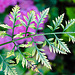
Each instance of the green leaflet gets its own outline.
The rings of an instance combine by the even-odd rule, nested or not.
[[[0,65],[0,71],[2,71],[3,63],[3,61]]]
[[[34,56],[36,52],[36,51],[35,47],[32,52],[32,56]]]
[[[38,44],[42,44],[44,42],[39,41],[35,42]]]
[[[30,28],[35,29],[37,28],[33,25],[35,24],[33,23],[29,25]]]
[[[8,73],[8,70],[7,65],[4,71],[5,75],[9,74]]]
[[[19,27],[23,25],[22,24],[19,24],[15,25],[15,27]]]
[[[2,37],[6,36],[7,32],[6,34],[6,31],[0,31],[0,37]]]
[[[24,33],[19,33],[21,34],[17,34],[13,37],[15,38],[19,37],[22,38]]]
[[[53,27],[48,25],[47,25],[52,31],[53,29]]]
[[[35,32],[26,32],[29,34],[35,34]]]
[[[18,65],[20,59],[20,55],[16,55],[18,56],[15,58]]]
[[[25,47],[25,44],[20,44],[19,47]]]
[[[13,29],[11,27],[6,24],[7,25],[1,24],[0,27],[6,28],[9,29]]]
[[[33,43],[31,40],[30,42],[27,43],[29,44],[22,44],[18,46],[20,47],[31,47]]]
[[[37,29],[41,30],[44,28],[41,27]]]
[[[50,38],[47,40],[52,41],[54,40],[54,38]]]
[[[25,16],[23,16],[26,21],[28,21],[27,17]]]
[[[9,16],[10,19],[13,23],[14,21],[14,19],[13,18]]]
[[[15,65],[15,61],[11,60],[6,60],[6,62],[10,63],[14,63]]]
[[[43,42],[43,48],[46,44],[46,41]]]
[[[10,57],[11,56],[15,56],[14,53],[14,51],[12,49],[9,53],[8,51],[7,54],[6,58]]]
[[[22,60],[22,65],[24,69],[25,62],[24,57]]]
[[[26,27],[27,27],[26,24],[23,20],[19,19],[19,20],[23,26],[24,25]]]

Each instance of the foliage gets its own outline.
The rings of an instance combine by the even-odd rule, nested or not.
[[[50,51],[51,52],[65,54],[70,53],[70,51],[65,43],[66,42],[62,42],[63,39],[59,39],[58,36],[58,34],[67,34],[70,40],[71,39],[74,43],[75,41],[75,37],[70,35],[74,33],[75,35],[75,32],[65,32],[65,30],[69,28],[71,25],[75,23],[75,19],[69,20],[71,21],[66,22],[66,26],[65,27],[62,23],[64,16],[64,14],[61,15],[56,18],[54,22],[54,19],[53,22],[54,26],[47,25],[52,32],[50,33],[37,34],[38,28],[39,30],[39,25],[43,23],[44,19],[48,16],[49,8],[46,9],[40,13],[40,16],[38,15],[37,14],[38,18],[38,22],[35,18],[35,12],[33,11],[28,12],[28,19],[25,15],[24,18],[27,22],[28,25],[26,25],[24,21],[18,17],[18,16],[22,15],[18,12],[20,11],[20,7],[16,5],[12,10],[12,12],[10,12],[13,17],[14,18],[10,17],[9,17],[10,19],[13,23],[13,28],[12,26],[13,31],[11,36],[8,37],[11,37],[12,39],[13,40],[2,44],[0,44],[0,46],[5,45],[9,43],[13,43],[14,45],[13,49],[11,51],[7,52],[7,55],[6,56],[1,54],[0,57],[2,61],[0,66],[0,70],[3,70],[5,74],[6,75],[17,75],[16,69],[13,67],[16,65],[21,61],[21,63],[24,69],[25,65],[28,68],[30,68],[35,71],[41,74],[37,67],[35,66],[37,66],[34,61],[33,61],[31,57],[33,57],[35,54],[36,56],[36,61],[37,59],[39,63],[41,61],[42,64],[47,67],[51,69],[51,66],[46,56],[46,54],[45,54],[43,49],[39,48],[38,48],[37,44],[42,44],[40,45],[44,46],[48,43]],[[17,27],[21,25],[24,25],[22,26],[26,27],[26,31],[25,33],[22,33],[14,35],[14,29],[16,26],[15,24],[17,20],[19,20],[21,24],[19,25],[17,25]],[[28,44],[23,44],[17,45],[15,42],[15,41],[20,40],[25,38],[29,38],[29,37],[33,40],[27,43]],[[32,55],[28,52],[27,54],[27,52],[25,53],[20,50],[20,47],[26,47],[24,48],[31,47],[33,45],[33,43],[35,48],[32,51]],[[45,40],[44,42],[40,41],[35,41],[33,37],[35,36],[39,36],[41,35],[43,36]],[[29,36],[26,36],[28,33],[27,31],[29,27],[32,28],[32,26],[34,30],[36,30],[36,33],[32,34],[34,33],[30,33],[29,32]],[[11,27],[7,25],[1,24],[0,26],[8,29],[11,29]],[[32,25],[31,27],[31,22],[32,22],[35,21],[37,23],[37,27],[35,27]],[[63,32],[56,32],[54,31],[60,28],[61,26],[63,30]],[[55,39],[49,38],[51,39],[46,39],[48,38],[44,35],[53,35],[53,38]],[[4,33],[0,33],[1,37],[2,35],[5,36],[9,36]],[[16,54],[15,47],[17,48],[18,52],[17,56]],[[20,37],[20,38],[16,40],[13,38],[18,38],[16,37]],[[10,57],[12,57],[13,55],[13,59],[12,60]],[[7,59],[9,58],[11,59],[9,60]],[[5,68],[2,67],[5,66]],[[24,37],[23,34],[25,35]],[[15,59],[15,61],[13,60],[14,59]],[[10,64],[11,63],[13,64]]]

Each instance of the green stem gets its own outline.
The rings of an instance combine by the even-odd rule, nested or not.
[[[39,24],[39,23],[37,24],[36,33],[35,33],[36,35],[38,30]]]
[[[0,46],[10,43],[23,39],[32,37],[37,36],[44,35],[48,35],[61,34],[71,34],[75,33],[75,32],[57,32],[53,33],[48,33],[40,34],[36,34],[34,35],[21,38],[11,41],[1,44],[0,45]]]
[[[48,43],[49,44],[50,44],[46,37],[43,35],[43,36]]]
[[[19,52],[26,61],[27,61],[30,66],[30,67],[35,66],[35,65],[28,61],[24,56],[16,44],[14,43],[17,48]]]
[[[32,18],[32,16],[30,16],[28,23],[28,27],[27,25],[25,36],[26,36],[27,32],[28,29]]]
[[[23,56],[23,55],[19,48],[18,49],[18,44],[17,46],[14,42],[14,44],[17,48],[19,52],[23,57],[25,60],[27,59]]]
[[[14,17],[13,28],[12,36],[12,40],[13,42],[14,32],[15,25],[16,19],[16,14],[14,13],[15,16]]]
[[[38,51],[38,49],[35,42],[33,38],[31,36],[33,42],[34,42],[35,47]]]

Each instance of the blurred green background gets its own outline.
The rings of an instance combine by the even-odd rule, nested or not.
[[[33,0],[35,1],[35,5],[37,6],[40,11],[47,7],[50,7],[49,19],[48,24],[53,25],[52,22],[53,19],[54,21],[55,17],[57,17],[58,15],[62,15],[60,14],[65,13],[65,15],[63,23],[65,26],[64,22],[65,24],[65,19],[67,21],[71,19],[74,19],[75,17],[75,0]],[[52,70],[46,72],[46,68],[45,71],[42,69],[43,73],[43,75],[75,75],[75,44],[71,43],[73,42],[68,42],[68,39],[66,37],[68,36],[65,35],[63,35],[59,37],[64,38],[65,42],[67,43],[70,50],[71,50],[71,54],[63,55],[59,54],[61,55],[57,54],[55,60],[50,62],[52,62]],[[71,26],[67,31],[74,31],[75,33],[75,24]],[[48,32],[48,30],[46,27],[44,31],[47,32]],[[62,31],[61,27],[58,31]],[[74,35],[75,37],[75,34]]]

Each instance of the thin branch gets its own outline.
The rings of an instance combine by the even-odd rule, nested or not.
[[[18,41],[19,40],[32,37],[37,36],[44,35],[48,35],[61,34],[71,34],[75,33],[75,32],[56,32],[54,33],[48,33],[40,34],[36,34],[34,35],[21,38],[11,41],[1,44],[0,45],[1,46],[7,44]]]

